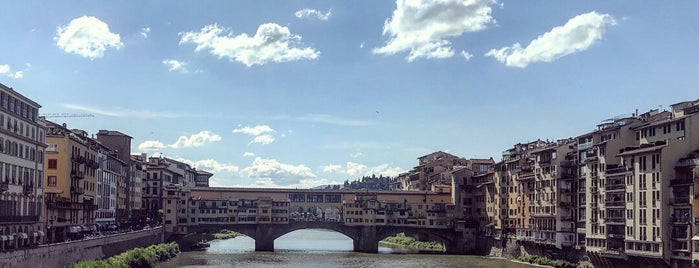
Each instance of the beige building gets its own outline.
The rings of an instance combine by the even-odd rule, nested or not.
[[[44,151],[46,147],[44,139],[45,126],[38,117],[40,105],[16,91],[0,83],[0,250],[11,250],[43,243],[46,229],[43,209],[44,195],[43,191]]]
[[[128,203],[129,211],[131,214],[129,217],[132,221],[134,225],[141,225],[145,223],[147,217],[145,211],[145,206],[143,200],[148,162],[147,155],[145,153],[138,155],[131,155],[130,159],[131,159],[129,167],[130,171]]]
[[[50,242],[57,242],[81,238],[83,233],[91,232],[97,229],[95,222],[97,206],[96,200],[97,182],[97,176],[100,165],[98,158],[98,142],[88,137],[86,132],[79,130],[69,130],[66,126],[47,121],[46,141],[48,145],[45,157],[46,166],[45,175],[45,187],[48,229],[48,238]]]

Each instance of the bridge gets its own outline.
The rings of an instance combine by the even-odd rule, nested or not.
[[[275,239],[285,234],[302,229],[325,229],[338,232],[353,240],[354,251],[373,253],[378,252],[378,243],[385,238],[400,233],[422,240],[437,241],[443,243],[446,253],[461,254],[475,247],[473,240],[466,236],[464,222],[457,206],[453,204],[451,193],[399,191],[317,190],[295,189],[204,188],[185,188],[170,186],[163,193],[163,217],[166,233],[177,236],[195,233],[213,233],[223,229],[236,231],[255,240],[255,251],[273,251]]]

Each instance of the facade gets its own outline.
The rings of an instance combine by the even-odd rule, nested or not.
[[[97,209],[96,196],[98,171],[100,167],[98,156],[99,144],[87,136],[86,132],[79,130],[70,130],[64,125],[60,125],[47,121],[46,141],[48,145],[45,157],[47,165],[45,172],[45,189],[47,213],[47,233],[49,242],[57,242],[81,238],[83,233],[91,232],[96,230],[95,213]]]
[[[130,172],[126,172],[126,171],[130,170],[131,150],[131,143],[132,137],[118,131],[108,130],[99,130],[96,136],[99,142],[112,150],[115,158],[126,164],[125,173],[125,175],[119,177],[120,180],[117,181],[117,191],[116,195],[117,199],[117,204],[116,219],[120,226],[128,226],[131,221],[130,217],[132,208],[128,206],[130,198],[129,194],[131,192],[129,188],[131,183]]]
[[[100,144],[98,155],[99,167],[97,182],[97,200],[98,208],[96,216],[96,223],[100,230],[112,230],[118,228],[117,213],[119,206],[124,207],[124,195],[119,196],[119,191],[118,183],[124,180],[127,164],[117,158],[116,152],[105,146]]]
[[[45,242],[44,195],[43,189],[44,157],[44,151],[46,147],[44,138],[45,126],[38,116],[40,105],[5,85],[0,84],[0,250],[16,249]]]
[[[163,216],[163,192],[166,187],[177,185],[186,189],[192,188],[196,186],[195,180],[200,173],[185,163],[164,157],[150,157],[147,166],[146,179],[144,185],[143,201],[146,210],[147,222],[163,222],[158,220]],[[203,177],[208,176],[207,173],[201,172]],[[208,182],[208,178],[205,180]]]
[[[209,187],[209,181],[213,174],[202,170],[196,170],[195,187]]]
[[[129,182],[128,207],[130,208],[129,212],[131,213],[129,217],[132,221],[132,225],[143,225],[146,221],[147,216],[146,216],[144,204],[143,200],[148,162],[146,153],[144,153],[139,155],[131,155],[131,159],[129,168],[130,178]]]

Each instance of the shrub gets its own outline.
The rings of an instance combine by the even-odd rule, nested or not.
[[[136,248],[111,257],[103,260],[83,261],[73,264],[69,267],[74,268],[105,268],[109,267],[120,268],[126,268],[135,267],[142,268],[153,267],[158,263],[169,259],[176,256],[179,252],[179,246],[175,243],[152,245],[146,248]]]

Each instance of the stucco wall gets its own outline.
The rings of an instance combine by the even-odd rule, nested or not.
[[[73,263],[84,260],[93,260],[106,258],[136,247],[145,247],[154,244],[163,243],[163,237],[162,226],[158,228],[108,236],[100,238],[61,243],[4,253],[0,253],[0,268],[29,267],[65,267]]]

